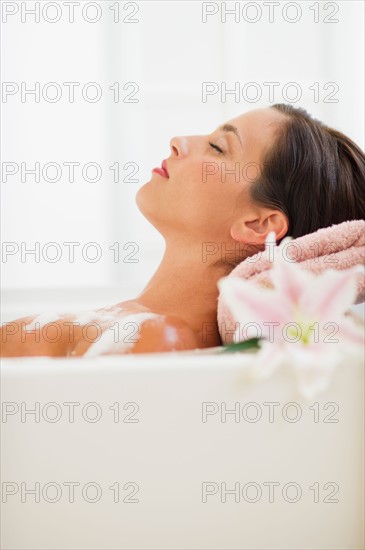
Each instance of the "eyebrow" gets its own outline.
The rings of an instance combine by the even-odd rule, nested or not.
[[[237,128],[234,126],[230,124],[224,124],[224,125],[218,128],[218,130],[226,132],[231,132],[236,135],[237,139],[238,138],[241,145],[242,147],[242,142]]]

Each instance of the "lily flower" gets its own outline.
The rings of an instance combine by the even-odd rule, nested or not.
[[[330,374],[339,363],[344,352],[365,344],[363,331],[352,320],[344,315],[356,298],[358,272],[364,273],[364,268],[360,265],[347,270],[337,270],[329,269],[318,276],[304,270],[292,260],[283,255],[285,245],[289,239],[284,239],[279,246],[272,247],[275,240],[275,232],[267,236],[265,253],[272,263],[270,272],[273,288],[260,287],[252,281],[236,277],[223,277],[218,282],[218,287],[225,303],[231,311],[237,327],[234,337],[236,344],[253,336],[261,338],[258,361],[257,375],[266,376],[282,364],[286,364],[295,369],[298,376],[300,391],[308,398],[327,387],[330,379]]]

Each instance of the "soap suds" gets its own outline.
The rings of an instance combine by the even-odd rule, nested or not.
[[[99,340],[92,344],[84,355],[84,357],[93,357],[107,353],[115,353],[132,348],[138,340],[139,336],[140,327],[143,322],[148,319],[155,319],[162,316],[152,313],[134,313],[121,318],[115,321],[113,325],[103,332]],[[137,325],[138,329],[134,329],[132,324]]]
[[[37,329],[42,327],[48,323],[53,322],[60,319],[61,318],[59,314],[54,312],[49,312],[41,314],[35,318],[32,322],[25,326],[25,330],[28,331]]]
[[[77,323],[81,325],[85,325],[91,322],[107,323],[116,320],[123,308],[120,307],[110,306],[97,311],[91,310],[85,310],[78,313],[60,314],[53,312],[49,312],[43,313],[35,317],[33,321],[25,326],[25,331],[30,331],[42,327],[48,323],[56,321],[68,317],[73,316],[77,317],[71,322]]]
[[[94,311],[88,310],[80,312],[78,317],[72,322],[81,324],[79,325],[84,325],[94,321],[102,323],[107,323],[112,321],[117,320],[118,317],[123,308],[117,307],[110,307],[101,309],[103,310]]]

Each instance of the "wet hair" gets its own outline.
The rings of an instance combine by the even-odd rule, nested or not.
[[[250,188],[250,194],[253,201],[265,206],[277,208],[285,214],[289,223],[287,235],[295,238],[335,224],[356,219],[365,219],[365,154],[349,137],[310,116],[306,110],[285,104],[275,104],[270,107],[284,114],[283,123],[273,145],[266,155],[261,172]]]

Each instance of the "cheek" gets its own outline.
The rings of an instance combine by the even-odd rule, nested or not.
[[[202,161],[200,159],[194,162],[190,161],[188,165],[182,166],[174,176],[172,183],[176,192],[183,195],[187,198],[191,197],[191,198],[209,195],[215,192],[221,191],[222,186],[221,163],[217,161],[217,162],[210,160]]]
[[[194,210],[203,208],[217,207],[221,200],[225,200],[228,190],[231,195],[233,191],[231,178],[227,178],[225,182],[222,179],[222,171],[220,162],[208,161],[204,162],[200,161],[195,163],[190,163],[186,169],[181,169],[174,179],[170,190],[182,201],[184,205],[187,205]]]
[[[192,160],[188,159],[190,160],[179,163],[178,162],[172,177],[171,183],[180,187],[187,187],[194,188],[198,187],[202,180],[202,164],[201,160]]]

